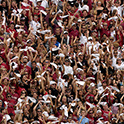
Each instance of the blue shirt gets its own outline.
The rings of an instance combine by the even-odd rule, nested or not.
[[[89,119],[85,117],[84,119],[83,117],[83,120],[81,115],[78,119],[78,121],[79,123],[82,118],[81,124],[84,124],[88,123],[89,124]]]
[[[55,45],[55,46],[59,47],[60,42],[59,44],[58,40]]]

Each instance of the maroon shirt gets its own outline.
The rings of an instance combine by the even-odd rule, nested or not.
[[[89,124],[94,124],[95,122],[94,118],[89,116],[89,114],[87,114],[87,118],[89,119]]]
[[[102,110],[102,115],[104,119],[104,121],[108,121],[109,117],[108,119],[109,116],[109,111],[106,111]],[[113,114],[111,113],[110,113],[111,116]],[[111,119],[111,118],[110,117],[110,119]]]
[[[70,38],[70,44],[71,42],[71,41],[72,35],[74,40],[76,36],[79,37],[79,31],[77,30],[72,30],[69,34]]]
[[[119,42],[119,46],[122,46],[123,44],[123,35],[120,31],[120,35],[121,39]],[[116,32],[117,36],[116,34],[116,40],[120,39],[119,38],[119,36]]]
[[[19,97],[20,96],[16,93],[13,94],[10,92],[12,98],[15,102],[14,103],[16,104]]]
[[[104,34],[106,34],[108,38],[109,36],[110,38],[110,31],[103,28],[100,30],[100,37],[102,38]]]

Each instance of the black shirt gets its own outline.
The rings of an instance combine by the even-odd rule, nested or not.
[[[36,69],[31,68],[32,72],[32,79],[36,78],[35,77],[35,73],[38,71],[38,67],[34,68]]]

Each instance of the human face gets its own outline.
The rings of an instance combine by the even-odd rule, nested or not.
[[[16,45],[14,48],[14,52],[18,52],[18,47]]]
[[[85,112],[86,114],[85,110],[82,110],[81,113],[82,116],[85,116]]]
[[[94,116],[93,115],[93,111],[90,111],[89,114],[90,117]]]
[[[67,99],[65,95],[64,97],[63,95],[62,102],[65,103]]]
[[[13,85],[11,88],[11,92],[14,93],[15,91],[15,87]]]
[[[45,65],[48,65],[49,64],[49,60],[45,60]]]
[[[38,115],[41,115],[41,111],[42,112],[39,108],[37,111]]]
[[[27,63],[26,59],[24,62],[23,60],[23,64],[26,65]]]
[[[12,24],[14,23],[10,24],[10,28],[13,29],[14,29],[14,24]]]
[[[121,64],[121,59],[120,58],[117,60],[118,64]]]
[[[38,17],[36,16],[34,16],[34,21],[37,22],[38,21]]]
[[[68,66],[69,66],[69,61],[65,61],[65,65]]]
[[[36,68],[36,63],[32,63],[32,67],[35,68]]]
[[[104,27],[105,30],[106,28],[107,30],[108,26],[105,22]]]
[[[57,28],[56,30],[56,34],[60,34],[60,28]]]
[[[4,79],[3,83],[6,87],[8,84],[8,80],[6,79]]]
[[[56,44],[56,38],[53,38],[52,40],[53,44]]]
[[[109,60],[109,64],[112,65],[112,60]]]
[[[108,109],[108,105],[104,105],[103,108],[106,112]]]
[[[117,56],[118,52],[116,50],[114,53],[114,56]]]
[[[9,95],[11,94],[7,95],[7,99],[10,100],[11,100],[11,95]]]

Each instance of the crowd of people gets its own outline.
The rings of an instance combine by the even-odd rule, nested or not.
[[[0,124],[124,124],[124,0],[0,0]]]

